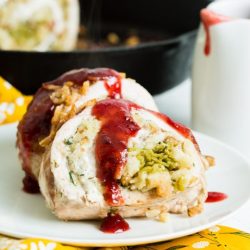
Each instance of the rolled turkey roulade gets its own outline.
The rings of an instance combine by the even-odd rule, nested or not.
[[[144,107],[156,111],[157,109],[152,97],[141,85],[137,84],[134,80],[127,78],[123,75],[111,69],[104,68],[94,69],[84,69],[74,70],[64,74],[57,79],[43,84],[37,92],[28,108],[27,112],[19,124],[17,136],[17,146],[19,150],[19,157],[22,163],[22,167],[26,174],[24,181],[24,189],[29,192],[39,192],[37,181],[40,169],[41,161],[43,154],[52,141],[57,131],[67,120],[71,119],[94,100],[100,100],[108,98],[124,98]]]
[[[39,51],[62,50],[71,50],[75,47],[78,34],[80,19],[79,5],[78,0],[14,0],[10,1],[6,0],[0,0],[0,49],[7,50],[30,50]]]
[[[197,143],[190,130],[181,125],[174,122],[169,117],[124,99],[109,99],[97,100],[62,125],[57,132],[53,141],[46,150],[42,158],[41,169],[39,175],[39,184],[48,206],[58,218],[66,220],[74,220],[104,218],[111,212],[119,213],[123,217],[145,216],[165,220],[167,212],[178,213],[187,213],[191,216],[200,213],[207,196],[205,177],[205,170],[209,164],[205,157],[201,154]],[[155,108],[150,96],[145,97],[151,102],[150,106]],[[133,92],[134,83],[130,83],[132,88],[127,93]],[[144,90],[139,90],[146,94]]]

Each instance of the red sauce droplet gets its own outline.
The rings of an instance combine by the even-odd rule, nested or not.
[[[37,181],[31,176],[27,174],[26,175],[23,180],[23,191],[25,191],[25,192],[33,194],[41,192],[40,191],[40,189]]]
[[[130,229],[129,225],[119,214],[115,214],[109,213],[107,217],[103,219],[101,226],[100,225],[100,230],[106,233],[117,233],[126,231]]]
[[[214,25],[227,21],[231,20],[230,18],[222,15],[217,14],[207,9],[203,9],[201,12],[201,19],[204,26],[205,31],[206,35],[206,39],[204,51],[205,55],[209,55],[211,51],[211,39],[210,30],[210,26]]]
[[[97,165],[98,166],[97,175],[104,187],[104,197],[107,203],[111,206],[120,206],[124,204],[124,201],[121,194],[117,180],[123,167],[125,166],[127,159],[127,145],[129,138],[135,136],[138,131],[141,128],[134,122],[130,113],[131,106],[132,106],[130,102],[122,99],[107,99],[97,103],[92,110],[93,115],[102,122],[101,128],[96,138],[96,145],[95,149]]]
[[[43,87],[49,85],[57,85],[62,86],[66,81],[71,81],[77,86],[82,86],[83,82],[87,80],[93,81],[102,80],[108,81],[109,78],[113,78],[117,79],[116,83],[116,87],[110,86],[109,94],[112,98],[115,94],[120,94],[121,84],[120,78],[120,74],[114,70],[106,68],[98,68],[93,70],[84,68],[79,70],[71,71],[64,74],[55,80],[44,84],[37,92],[34,97],[23,119],[19,124],[18,129],[18,138],[17,143],[19,150],[20,159],[22,159],[22,165],[23,169],[27,174],[33,178],[33,182],[36,182],[36,178],[32,175],[31,164],[30,160],[33,153],[35,154],[39,153],[44,152],[44,148],[39,145],[40,140],[48,135],[50,131],[51,125],[51,120],[53,116],[54,112],[54,105],[50,99],[52,91]],[[23,180],[24,187],[22,188],[27,192],[33,193],[37,191],[37,189],[32,190],[32,185],[29,184],[29,181]],[[37,183],[34,187],[39,185]]]
[[[218,202],[226,199],[229,197],[225,194],[220,192],[208,192],[208,196],[206,200],[207,203],[216,202]]]

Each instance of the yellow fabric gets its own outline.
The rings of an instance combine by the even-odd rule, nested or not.
[[[215,226],[211,228],[195,234],[170,241],[142,246],[129,247],[132,250],[179,250],[177,249],[190,250],[200,249],[209,250],[250,250],[250,234],[234,229],[222,226]],[[25,112],[28,104],[31,101],[32,97],[23,95],[2,78],[0,76],[0,124],[2,124],[19,121]],[[0,250],[78,250],[87,250],[91,248],[82,248],[62,245],[62,244],[50,241],[38,239],[26,239],[20,240],[5,236],[0,236]],[[115,248],[103,248],[99,250],[126,250],[128,247],[117,247]]]
[[[0,124],[5,124],[15,122],[20,120],[25,112],[26,112],[27,105],[28,105],[32,98],[31,96],[25,96],[23,95],[6,81],[2,78],[0,76]]]
[[[234,229],[228,227],[222,226],[215,226],[213,227],[198,233],[170,241],[159,243],[145,245],[139,246],[129,247],[129,249],[134,250],[193,250],[197,249],[212,250],[250,250],[250,234]],[[21,249],[30,250],[88,250],[92,248],[76,247],[63,245],[55,242],[45,240],[37,239],[29,239],[21,240],[13,239],[9,237],[0,236],[0,250],[23,250]],[[126,250],[128,247],[116,247],[112,248],[102,248],[99,250]]]

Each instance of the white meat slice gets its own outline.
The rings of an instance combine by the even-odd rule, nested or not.
[[[101,124],[91,113],[93,107],[87,107],[86,109],[68,121],[59,129],[51,146],[44,154],[39,175],[39,183],[41,191],[45,198],[48,206],[53,212],[57,216],[61,219],[68,220],[94,219],[105,217],[111,208],[106,202],[103,197],[103,192],[100,180],[96,177],[97,167],[95,156],[95,139],[97,134],[100,130]],[[132,109],[131,113],[134,120],[141,128],[135,137],[130,138],[128,144],[128,148],[150,148],[162,141],[168,136],[172,137],[181,142],[187,143],[188,147],[184,153],[190,158],[192,162],[191,166],[187,169],[176,171],[171,178],[177,178],[180,174],[185,176],[186,180],[190,180],[184,191],[176,191],[168,182],[169,192],[165,197],[159,197],[153,190],[145,191],[137,189],[132,190],[126,187],[120,187],[125,203],[124,205],[116,208],[122,216],[127,217],[142,216],[155,217],[166,212],[181,213],[189,212],[191,215],[193,211],[200,212],[207,195],[205,177],[205,171],[204,158],[189,139],[184,138],[181,134],[151,112],[141,109]],[[133,172],[133,165],[136,159],[132,159],[133,155],[128,154],[128,159],[126,168]],[[130,80],[126,80],[125,87],[127,95],[133,91],[129,89]],[[151,97],[146,95],[144,100]],[[133,84],[130,86],[137,86]]]

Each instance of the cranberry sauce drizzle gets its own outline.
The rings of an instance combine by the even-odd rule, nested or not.
[[[220,192],[208,192],[208,196],[206,200],[206,203],[217,202],[227,199],[229,197],[225,194]]]
[[[206,38],[204,51],[205,55],[209,55],[211,51],[211,41],[210,28],[213,24],[214,25],[230,20],[230,18],[228,17],[217,14],[207,9],[203,9],[201,12],[201,19],[204,26],[205,31],[206,35]]]
[[[198,144],[191,130],[183,125],[172,120],[171,118],[164,114],[157,112],[149,110],[147,110],[162,120],[167,124],[177,131],[186,138],[192,141],[196,148],[199,153],[200,151],[200,149]]]
[[[102,224],[101,222],[100,230],[106,233],[117,233],[126,231],[130,229],[129,225],[119,214],[115,214],[109,213],[107,217],[103,219]]]
[[[83,82],[87,80],[92,81],[103,80],[107,81],[111,78],[117,79],[116,83],[119,85],[120,83],[120,74],[112,69],[104,68],[99,68],[92,70],[83,68],[85,69],[76,70],[68,72],[64,74],[55,80],[50,82],[45,83],[37,92],[28,108],[27,112],[22,120],[19,124],[18,129],[18,136],[17,145],[19,149],[19,156],[22,161],[22,165],[23,169],[26,173],[28,179],[33,178],[33,182],[36,182],[36,177],[32,174],[31,162],[30,160],[33,153],[37,154],[43,152],[44,150],[39,144],[40,140],[48,135],[50,131],[51,125],[51,120],[53,116],[55,107],[50,98],[52,91],[45,88],[48,85],[63,85],[66,81],[71,81],[77,86],[81,86]],[[25,191],[33,193],[32,186],[28,184],[29,182],[24,180],[24,189]],[[118,87],[114,89],[116,95],[121,87]],[[113,97],[112,91],[113,90],[109,90],[109,94]],[[36,188],[33,189],[36,191]]]
[[[104,187],[104,196],[107,203],[111,206],[118,206],[123,204],[123,199],[120,192],[118,183],[117,182],[120,172],[126,163],[127,159],[127,145],[129,138],[135,136],[140,128],[133,120],[130,112],[131,108],[146,110],[161,119],[185,137],[193,142],[197,150],[200,152],[199,147],[191,131],[191,130],[180,124],[175,122],[167,116],[163,114],[154,111],[148,110],[136,104],[126,100],[120,99],[107,99],[97,103],[93,108],[92,113],[97,119],[101,120],[102,124],[101,129],[96,138],[96,147],[95,149],[98,168],[97,175]]]
[[[127,100],[119,99],[107,99],[96,103],[92,110],[93,115],[102,122],[101,128],[96,138],[96,145],[95,150],[97,165],[97,176],[100,180],[104,188],[104,198],[109,206],[120,206],[125,203],[121,194],[117,180],[119,177],[122,169],[126,163],[127,159],[127,145],[129,138],[136,135],[140,128],[133,120],[130,112],[132,108],[139,109],[143,109],[151,113],[161,119],[176,130],[186,138],[190,139],[195,145],[199,152],[199,147],[190,129],[187,128],[182,125],[175,122],[165,115],[154,111],[148,110],[138,105]],[[109,233],[122,232],[129,229],[128,223],[118,214],[109,213],[107,217],[103,221],[100,228],[102,232]]]
[[[130,113],[131,103],[122,99],[107,99],[97,103],[93,108],[92,112],[94,116],[102,122],[101,128],[97,136],[95,149],[97,165],[98,166],[97,175],[104,187],[104,197],[107,203],[111,206],[121,206],[124,202],[117,181],[118,178],[122,169],[126,163],[127,159],[127,145],[129,138],[135,136],[140,128],[133,120]]]
[[[37,180],[36,180],[31,176],[26,173],[25,177],[23,179],[23,191],[27,192],[28,193],[35,194],[40,192],[39,186]]]
[[[32,193],[37,192],[38,182],[37,184],[36,178],[33,174],[31,164],[32,153],[38,154],[43,151],[39,144],[39,140],[44,136],[48,135],[50,130],[51,118],[52,118],[54,109],[52,101],[50,99],[48,91],[44,89],[40,88],[36,94],[33,100],[30,104],[26,113],[21,121],[18,126],[18,134],[17,145],[19,149],[19,157],[22,162],[22,167],[26,175],[23,181],[23,189],[27,192]]]

